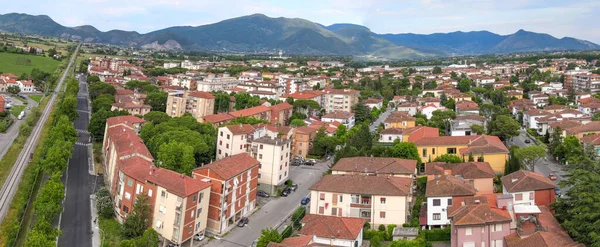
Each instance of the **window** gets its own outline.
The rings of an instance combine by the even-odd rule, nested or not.
[[[472,235],[472,228],[471,227],[467,227],[465,230],[465,235],[469,236]]]
[[[148,197],[152,197],[153,192],[150,188],[148,191]]]
[[[529,195],[529,200],[534,200],[534,196],[535,198],[534,193],[535,192],[530,192]]]
[[[280,160],[283,160],[283,156],[282,154]]]
[[[229,148],[229,144],[226,144],[226,148]]]
[[[406,120],[405,122],[404,120],[402,123],[402,126],[406,126],[407,124]]]
[[[221,150],[219,148],[218,152],[220,156],[221,153]]]
[[[193,218],[194,216],[195,211],[193,210],[191,210],[190,213],[190,217]]]
[[[199,231],[200,230],[201,222],[198,222],[196,225],[196,231]]]
[[[130,179],[127,180],[127,185],[131,187],[133,186],[133,181]]]
[[[388,140],[392,140],[392,137],[390,136],[389,135]]]
[[[198,195],[194,195],[192,201],[195,202],[196,202],[197,196]]]
[[[302,147],[302,144],[304,143],[299,143],[299,146]]]
[[[336,216],[337,214],[337,208],[333,207],[331,208],[332,212],[331,210],[331,215],[332,215]]]
[[[199,193],[198,203],[201,203],[203,198],[204,193],[203,195],[203,193]]]
[[[161,196],[162,198],[166,198],[166,191],[162,190],[164,191],[161,191]]]
[[[196,217],[199,218],[202,212],[202,208],[198,208],[197,210]]]
[[[469,180],[469,184],[471,185],[474,185],[474,180]]]
[[[163,214],[166,212],[166,207],[162,205],[160,205],[159,208],[159,212]]]
[[[263,145],[261,144],[260,143],[259,149],[263,150],[261,149],[263,149]]]
[[[282,178],[282,175],[279,175],[279,180],[283,179]]]
[[[222,140],[220,140],[219,143],[219,145],[222,145]]]
[[[448,206],[452,206],[452,198],[449,198],[448,201]]]
[[[339,197],[339,200],[338,200],[340,203],[343,202],[343,197],[341,194]]]
[[[360,195],[351,195],[351,203],[358,204],[360,200]]]
[[[491,240],[490,245],[490,247],[503,247],[503,240],[499,239],[501,240]]]
[[[324,214],[324,207],[319,207],[319,214]]]
[[[325,200],[325,193],[320,193],[320,200]]]
[[[230,134],[227,134],[227,139],[230,139]]]
[[[223,136],[223,132],[221,130],[220,135],[221,136]]]
[[[243,145],[240,144],[240,150],[242,150],[243,149]]]
[[[447,154],[456,154],[456,148],[447,148]]]
[[[189,233],[190,235],[193,231],[193,226],[189,226],[188,234]]]
[[[433,206],[440,206],[441,204],[441,200],[439,199],[433,199]]]
[[[131,198],[131,194],[129,192],[125,192],[125,198],[128,200],[132,199]]]
[[[433,213],[433,220],[441,220],[441,214],[439,213]]]
[[[282,170],[283,165],[280,165],[280,170]]]
[[[436,149],[434,148],[432,148],[432,155],[435,155],[436,151]]]
[[[382,197],[381,199],[380,197],[380,204],[386,204],[386,198]]]
[[[123,210],[125,213],[129,213],[129,208],[127,206],[123,206]]]
[[[258,174],[258,178],[260,179],[261,178],[261,174],[259,172]]]
[[[422,157],[427,157],[427,150],[428,149],[424,148],[422,150]]]
[[[504,230],[501,228],[503,228],[502,224],[495,224],[494,226],[493,224],[492,231],[494,232],[498,232]]]
[[[484,162],[484,158],[482,157],[478,157],[477,160],[479,162]]]
[[[259,159],[262,159],[263,155],[261,154],[259,154]]]
[[[380,214],[380,218],[382,218],[382,219],[386,217],[386,215],[385,211],[381,211]]]
[[[523,195],[520,193],[516,194],[515,195],[515,201],[522,201],[523,199]]]

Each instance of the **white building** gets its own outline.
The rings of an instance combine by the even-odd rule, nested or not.
[[[450,221],[447,217],[447,207],[453,205],[453,197],[474,196],[476,192],[475,188],[464,180],[460,178],[449,175],[450,176],[442,176],[436,179],[431,180],[427,182],[426,190],[427,204],[427,225],[430,229],[436,227],[444,227],[450,225]]]
[[[336,121],[341,123],[345,125],[349,131],[355,124],[355,117],[354,113],[342,111],[335,111],[324,115],[323,114],[321,121],[324,122],[328,123]]]

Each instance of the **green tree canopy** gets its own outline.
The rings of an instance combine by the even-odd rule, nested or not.
[[[355,115],[355,122],[358,123],[363,123],[368,121],[368,122],[372,121],[372,117],[370,108],[365,104],[361,102],[360,102],[353,107],[353,111]]]
[[[434,159],[434,162],[438,162],[455,163],[461,163],[462,161],[462,160],[459,156],[450,154],[445,154],[440,156],[439,156]]]
[[[89,85],[88,89],[90,98],[93,100],[97,97],[104,94],[110,95],[114,95],[116,93],[116,89],[111,85],[110,84],[98,81],[93,83]]]
[[[546,157],[546,150],[540,146],[532,145],[533,146],[529,146],[517,149],[514,153],[515,153],[515,155],[524,166],[529,168],[531,171],[535,171],[535,167],[534,166],[541,158]]]
[[[168,113],[157,111],[153,111],[149,112],[143,116],[143,119],[154,124],[160,124],[160,123],[168,121],[170,118],[167,114]]]
[[[289,125],[297,127],[305,126],[307,125],[305,121],[304,123],[304,120],[298,119],[295,119],[291,120]]]
[[[415,144],[411,142],[398,142],[392,147],[391,152],[392,157],[408,159],[416,160],[418,163],[422,163],[417,148]]]
[[[148,197],[144,194],[141,194],[136,197],[136,200],[132,211],[125,221],[122,226],[122,235],[126,238],[135,238],[143,235],[144,231],[146,230],[150,223],[151,209],[150,205],[148,201]]]
[[[92,112],[96,112],[100,109],[103,109],[107,111],[110,111],[112,106],[115,102],[114,97],[113,95],[105,94],[104,94],[95,98],[92,102]]]
[[[105,133],[103,132],[105,131],[106,119],[111,117],[118,116],[131,115],[126,111],[108,111],[102,108],[96,112],[92,114],[89,125],[88,126],[88,130],[93,138],[98,139],[102,139]]]
[[[457,86],[457,90],[458,89],[462,92],[468,92],[470,91],[472,82],[468,79],[465,78],[460,80]]]
[[[168,95],[166,92],[162,91],[154,91],[148,93],[146,98],[143,103],[150,105],[152,111],[160,111],[165,112],[166,108],[166,104],[168,99]]]
[[[495,120],[491,122],[489,127],[490,131],[490,135],[498,136],[501,140],[505,141],[511,138],[520,134],[520,127],[517,121],[506,115],[499,115]]]
[[[263,229],[262,228],[260,237],[258,239],[257,247],[267,247],[269,243],[273,242],[274,243],[279,243],[283,240],[281,235],[278,231],[277,229],[267,228],[268,229]]]
[[[195,163],[194,152],[194,148],[191,146],[185,143],[173,141],[174,142],[170,142],[161,144],[157,153],[158,161],[161,167],[184,174],[191,175],[191,171],[196,167]]]

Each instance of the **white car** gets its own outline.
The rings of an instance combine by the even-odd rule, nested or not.
[[[194,234],[194,239],[195,241],[199,241],[203,240],[205,236],[204,233],[205,232],[201,232],[199,233],[195,235]]]

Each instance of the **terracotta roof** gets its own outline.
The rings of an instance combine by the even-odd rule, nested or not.
[[[470,196],[475,195],[476,191],[473,186],[468,183],[463,179],[452,176],[443,176],[436,179],[427,182],[426,189],[426,197],[442,197],[465,196]]]
[[[202,117],[205,122],[214,123],[219,123],[231,120],[235,118],[236,117],[228,113],[218,113],[220,114],[215,114]]]
[[[281,110],[293,109],[293,105],[290,104],[286,102],[285,102],[271,106],[271,109],[274,110],[283,111]]]
[[[116,90],[116,95],[129,95],[134,94],[134,91],[133,90],[121,89],[120,90]]]
[[[558,110],[567,109],[567,107],[563,105],[549,105],[543,108],[545,110]]]
[[[440,136],[438,137],[425,137],[415,141],[414,144],[418,146],[435,146],[458,145],[467,145],[478,136]]]
[[[327,94],[359,94],[360,92],[360,91],[349,89],[326,89],[325,92]]]
[[[128,115],[124,116],[119,116],[108,118],[106,121],[107,126],[111,127],[119,124],[123,124],[133,128],[133,124],[140,123],[140,124],[145,122],[146,121],[142,119],[132,115]]]
[[[563,130],[564,130],[578,126],[584,125],[580,122],[571,120],[562,120],[564,121],[554,122],[556,123],[551,123],[549,126],[555,129],[558,127],[559,127]]]
[[[556,234],[549,232],[539,231],[529,235],[521,238],[516,232],[511,234],[504,237],[504,241],[507,247],[584,247],[585,245],[578,243],[574,241],[568,236]]]
[[[282,98],[286,98],[291,97],[295,99],[312,99],[319,96],[319,95],[316,94],[311,92],[306,92],[307,91],[303,92],[297,92],[295,93],[282,96]]]
[[[117,126],[108,129],[107,134],[113,144],[114,142],[115,149],[118,157],[122,157],[128,155],[137,154],[142,155],[149,158],[149,159],[153,159],[151,154],[146,147],[141,138],[134,133],[132,129],[121,126]]]
[[[133,178],[138,181],[145,182],[145,180],[151,170],[153,166],[153,162],[138,156],[134,156],[126,159],[117,159],[118,169],[126,175]]]
[[[488,119],[483,116],[475,115],[467,115],[463,116],[455,116],[457,117],[453,120],[472,120],[479,121],[483,122],[487,120]]]
[[[239,174],[252,168],[253,167],[258,166],[260,162],[249,155],[245,153],[240,154],[232,155],[222,159],[195,169],[193,171],[208,169],[214,173],[218,176],[223,180],[227,180],[234,177]]]
[[[125,102],[121,103],[116,103],[112,104],[112,106],[120,109],[126,109],[143,108],[151,108],[151,106],[149,105],[139,103],[129,102]]]
[[[322,179],[309,188],[310,190],[317,191],[322,191],[355,194],[384,195],[391,196],[406,196],[410,195],[413,178],[397,177],[371,176],[359,175],[328,175],[321,178]]]
[[[424,97],[426,98],[422,98],[417,101],[424,102],[441,102],[441,99],[433,97]]]
[[[402,135],[404,130],[405,129],[397,128],[389,128],[387,129],[383,129],[381,132],[381,134],[393,134]]]
[[[462,111],[470,111],[479,110],[479,107],[477,103],[470,101],[460,101],[455,104],[457,110]]]
[[[232,112],[230,114],[235,117],[241,117],[239,116],[246,117],[247,117],[255,115],[261,113],[270,111],[270,108],[266,106],[262,105],[258,106],[245,109]]]
[[[600,134],[594,134],[590,135],[587,135],[580,139],[581,142],[583,143],[595,145],[600,145]]]
[[[600,132],[600,121],[592,121],[586,124],[566,129],[567,136],[568,135],[575,135],[580,133],[591,132]]]
[[[0,102],[5,102],[5,101],[4,97],[0,95]]]
[[[332,167],[332,171],[340,171],[365,173],[390,174],[415,174],[417,161],[413,160],[396,158],[378,157],[353,157],[349,158],[342,158]]]
[[[151,172],[153,173],[148,173],[146,180],[165,188],[170,192],[179,196],[184,197],[191,195],[211,186],[210,183],[201,181],[201,180],[192,178],[183,174],[180,174],[174,171],[169,170],[167,169],[159,168]]]
[[[317,131],[317,129],[311,128],[306,126],[302,126],[297,128],[296,127],[296,132],[302,134],[310,134]]]
[[[365,104],[376,104],[381,103],[384,101],[381,99],[369,98],[365,100],[362,102]]]
[[[346,217],[329,216],[310,214],[308,214],[300,221],[304,224],[299,234],[306,235],[314,235],[321,238],[355,240],[359,236],[367,219]]]
[[[458,226],[474,225],[489,224],[499,223],[503,222],[508,223],[512,221],[512,219],[508,211],[502,209],[494,208],[488,204],[483,204],[478,204],[461,206],[463,205],[453,205],[448,208],[448,218],[452,218],[453,225]]]
[[[353,114],[355,113],[340,111],[334,111],[332,112],[331,112],[322,116],[322,118],[343,119],[347,119],[355,115]]]
[[[209,99],[213,99],[216,97],[210,93],[201,91],[195,91],[197,92],[192,92],[188,94],[190,96],[200,98]]]
[[[307,247],[311,243],[313,239],[313,235],[307,235],[303,236],[291,237],[285,239],[280,243],[278,243],[272,242],[267,245],[267,247]]]
[[[540,174],[527,171],[523,170],[519,170],[505,176],[501,178],[502,184],[507,191],[512,193],[513,192],[533,191],[550,189],[554,189],[556,186],[550,179]]]
[[[252,125],[248,124],[237,124],[233,125],[229,125],[221,128],[227,128],[234,135],[249,134],[255,131],[255,129]]]
[[[488,162],[477,162],[455,163],[434,162],[425,164],[426,175],[450,175],[455,176],[459,175],[466,179],[490,178],[494,178],[496,174],[495,173]],[[449,174],[445,174],[443,170],[448,170],[451,172]]]
[[[408,113],[400,111],[394,111],[383,121],[386,123],[394,123],[402,121],[415,121],[416,119],[408,114]]]
[[[467,148],[463,148],[458,151],[463,154],[473,153],[477,154],[486,153],[508,153],[509,151],[499,138],[496,136],[482,135],[472,141]]]

